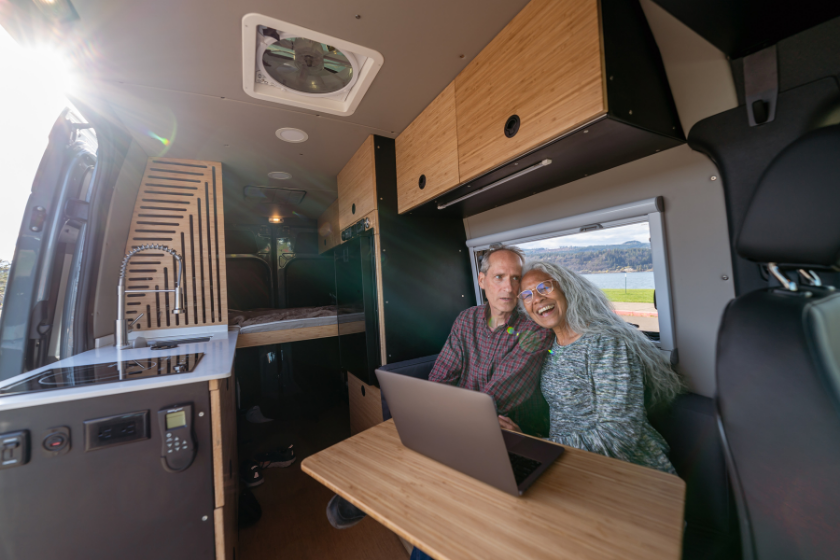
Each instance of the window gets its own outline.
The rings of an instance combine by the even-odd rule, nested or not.
[[[484,299],[477,282],[477,272],[482,254],[496,244],[519,247],[529,260],[546,260],[579,273],[603,290],[616,313],[625,321],[639,328],[664,350],[674,350],[673,325],[670,302],[670,291],[662,214],[662,199],[657,198],[482,237],[466,242],[471,250],[478,302]]]

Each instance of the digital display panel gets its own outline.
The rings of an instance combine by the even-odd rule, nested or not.
[[[186,414],[184,410],[176,412],[166,414],[166,429],[169,430],[176,428],[184,427],[186,424]]]

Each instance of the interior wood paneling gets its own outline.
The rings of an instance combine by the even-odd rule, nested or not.
[[[566,446],[563,456],[547,469],[521,497],[510,495],[402,446],[392,419],[302,460],[302,470],[423,551],[440,560],[467,558],[496,559],[522,558],[535,559],[677,559],[681,558],[686,484],[679,477],[639,465]]]
[[[237,438],[235,392],[235,376],[209,381],[211,426],[213,449],[213,466],[215,505],[214,517],[217,560],[231,560],[237,543],[238,473]]]
[[[137,197],[126,247],[126,253],[139,246],[150,244],[164,245],[176,251],[182,258],[183,314],[174,315],[174,293],[126,293],[126,316],[129,321],[144,314],[134,325],[134,329],[142,331],[182,327],[227,324],[227,296],[225,258],[222,166],[219,162],[149,158]],[[135,255],[129,263],[126,272],[126,290],[174,289],[177,270],[175,258],[164,252],[145,251]]]
[[[467,181],[605,112],[608,108],[604,92],[603,59],[598,0],[532,0],[455,79],[455,92],[460,182]],[[504,135],[505,122],[514,114],[522,120],[518,133],[510,139]]]
[[[339,202],[337,198],[323,213],[318,219],[318,249],[320,254],[340,244],[341,243],[340,234],[341,229],[338,222]]]
[[[329,325],[253,333],[240,334],[237,340],[237,348],[242,348],[272,344],[277,344],[338,336],[338,323]],[[342,328],[342,333],[347,334],[364,331],[364,320],[346,324]]]
[[[380,388],[365,383],[354,376],[348,373],[349,410],[350,414],[350,425],[351,435],[354,435],[378,424],[383,421],[381,398]]]
[[[456,121],[455,82],[451,82],[443,91],[396,139],[396,155],[398,206],[399,213],[403,213],[441,194],[459,184],[458,143]],[[422,175],[425,179],[425,185],[421,190],[419,182]]]
[[[377,208],[376,185],[374,162],[374,136],[370,135],[364,142],[338,175],[337,184],[339,207],[339,215],[338,220],[340,229],[345,229]]]

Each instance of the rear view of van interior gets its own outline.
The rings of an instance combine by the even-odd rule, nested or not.
[[[822,1],[584,0],[264,1],[3,0],[0,4],[0,102],[4,102],[4,227],[0,255],[0,559],[405,559],[518,558],[816,559],[837,557],[840,518],[840,298],[840,220],[840,4]],[[379,463],[372,441],[391,430],[391,413],[374,371],[381,369],[426,379],[462,311],[489,303],[479,282],[488,252],[514,247],[529,261],[550,262],[578,273],[603,292],[616,316],[644,334],[684,382],[684,391],[667,406],[647,409],[647,419],[667,444],[676,475],[659,473],[662,488],[624,480],[618,458],[569,489],[557,469],[580,455],[566,453],[520,498],[488,487],[478,493],[508,514],[480,511],[462,524],[447,514],[446,501],[463,489],[455,476],[426,487],[409,478],[375,502],[352,471],[354,455]],[[351,528],[335,529],[325,512],[336,494],[368,514]],[[509,523],[549,535],[523,548],[498,528]],[[440,510],[419,514],[413,492],[439,493]],[[618,485],[610,503],[594,490],[601,478]],[[309,457],[328,457],[339,477],[331,480]],[[639,494],[664,507],[630,514]],[[423,465],[411,450],[400,448],[394,464]],[[535,509],[549,486],[559,494],[548,510]],[[562,501],[567,489],[586,505]]]

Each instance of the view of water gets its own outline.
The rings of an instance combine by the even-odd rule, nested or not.
[[[592,282],[601,289],[625,289],[625,275],[626,277],[626,289],[654,289],[654,273],[650,271],[648,272],[618,273],[584,274],[583,276]]]

